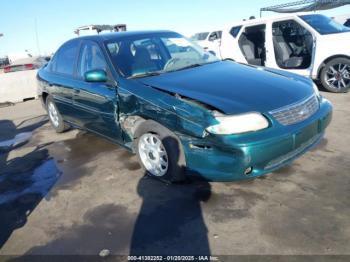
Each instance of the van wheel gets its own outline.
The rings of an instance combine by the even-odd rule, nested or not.
[[[46,107],[50,121],[51,124],[57,133],[61,133],[64,132],[70,128],[70,126],[64,122],[62,117],[57,108],[51,96],[48,96],[46,99]]]
[[[348,92],[350,85],[350,60],[345,58],[337,58],[329,61],[322,70],[321,75],[321,82],[324,88],[331,92],[337,93]]]
[[[174,133],[154,121],[150,120],[140,125],[135,133],[136,139],[134,144],[137,154],[140,163],[147,173],[149,175],[168,183],[184,181],[185,177],[184,173],[185,167],[185,158],[180,141]]]

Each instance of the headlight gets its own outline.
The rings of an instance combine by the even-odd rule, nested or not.
[[[267,128],[269,124],[267,120],[264,116],[259,113],[247,113],[245,114],[229,116],[216,116],[215,118],[219,123],[211,126],[206,129],[209,133],[222,135],[237,134],[248,132],[255,131]]]
[[[320,95],[318,87],[315,83],[311,83],[313,84],[313,88],[315,93],[317,97],[320,97]]]

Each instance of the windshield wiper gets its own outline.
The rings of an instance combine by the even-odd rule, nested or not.
[[[202,66],[218,62],[221,60],[216,60],[218,61],[214,61],[205,63],[197,63],[186,66],[175,70],[169,71],[166,72],[172,72],[184,70],[188,69]]]
[[[193,64],[177,69],[173,71],[179,71],[188,69],[198,67],[203,65],[204,64],[200,64],[196,63],[197,64]]]
[[[138,74],[133,75],[127,78],[128,79],[132,79],[145,77],[152,76],[157,76],[161,74],[161,72],[157,72],[157,71],[155,72],[149,72]]]

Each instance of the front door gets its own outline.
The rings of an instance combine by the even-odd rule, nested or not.
[[[74,91],[73,102],[75,110],[76,118],[80,121],[79,125],[87,129],[116,141],[121,141],[121,132],[118,120],[118,100],[116,87],[108,83],[86,82],[84,78],[85,73],[88,71],[99,69],[105,70],[108,74],[109,70],[103,52],[97,43],[90,41],[84,41],[81,46],[77,69],[76,75],[77,73],[78,82]]]

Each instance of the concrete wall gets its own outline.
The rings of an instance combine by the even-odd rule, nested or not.
[[[15,103],[17,102],[21,102],[25,99],[32,98],[37,98],[37,83],[36,78],[37,70],[30,70],[26,71],[22,71],[9,73],[4,73],[0,74],[0,103],[9,102]]]

